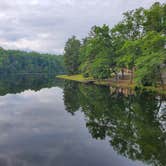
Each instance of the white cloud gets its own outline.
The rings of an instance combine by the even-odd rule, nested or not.
[[[120,21],[123,12],[127,10],[137,8],[141,6],[145,7],[149,7],[156,0],[115,0],[117,1],[109,0],[95,0],[91,1],[87,0],[35,0],[17,0],[13,1],[7,0],[0,0],[0,46],[13,49],[33,50],[41,52],[54,52],[56,53],[63,52],[63,48],[66,40],[73,35],[75,35],[81,38],[85,37],[93,25],[98,25],[107,24],[111,26],[111,27],[119,21]],[[160,0],[163,4],[166,0]]]

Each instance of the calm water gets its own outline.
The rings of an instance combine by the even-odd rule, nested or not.
[[[146,165],[162,166],[166,166],[166,101],[163,97],[150,93],[142,91],[133,92],[127,89],[114,89],[106,87],[79,84],[72,82],[63,82],[52,77],[39,75],[27,76],[16,75],[18,76],[0,76],[0,166],[148,166]]]

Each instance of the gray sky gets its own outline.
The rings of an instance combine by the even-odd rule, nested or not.
[[[73,35],[75,35],[80,39],[86,36],[93,25],[98,25],[107,24],[111,27],[119,21],[120,21],[122,17],[122,13],[130,9],[134,9],[142,6],[146,8],[156,1],[154,0],[0,0],[0,46],[7,49],[13,49],[30,50],[42,52],[57,53],[62,53],[66,40]],[[162,3],[166,2],[166,0],[157,0]]]

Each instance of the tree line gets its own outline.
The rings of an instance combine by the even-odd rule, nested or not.
[[[47,54],[42,54],[35,52],[28,52],[16,50],[6,50],[2,48],[0,48],[0,73],[3,74],[20,74],[39,73],[50,73],[59,74],[64,72],[63,56],[59,55],[59,56]]]
[[[155,85],[159,83],[163,84],[162,72],[166,72],[166,4],[162,4],[156,1],[149,9],[140,8],[123,13],[123,19],[111,29],[108,25],[98,26],[93,26],[90,31],[89,35],[81,41],[74,36],[68,39],[65,46],[64,60],[67,71],[69,75],[81,73],[86,77],[92,77],[98,79],[108,79],[112,77],[117,78],[119,72],[121,72],[123,78],[124,71],[123,70],[125,67],[131,71],[131,79],[134,79],[135,83],[141,85]]]

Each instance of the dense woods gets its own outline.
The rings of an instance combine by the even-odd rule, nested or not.
[[[86,77],[92,77],[98,79],[120,78],[123,79],[124,75],[124,69],[130,70],[131,76],[131,81],[135,81],[136,84],[141,85],[149,85],[164,84],[162,73],[166,73],[166,4],[160,4],[159,2],[155,2],[149,9],[139,8],[134,10],[128,11],[123,14],[123,19],[117,24],[112,28],[106,25],[101,26],[93,26],[89,34],[89,35],[80,42],[76,37],[73,37],[68,40],[66,44],[64,58],[69,60],[69,57],[72,61],[65,60],[65,65],[68,66],[67,70],[69,75],[77,73],[81,73]],[[72,62],[75,65],[71,65]]]
[[[39,73],[52,73],[56,74],[63,73],[64,71],[63,58],[64,57],[59,55],[59,56],[47,54],[42,54],[35,52],[27,52],[15,50],[5,50],[2,48],[0,48],[0,73],[3,74],[20,74]]]

